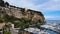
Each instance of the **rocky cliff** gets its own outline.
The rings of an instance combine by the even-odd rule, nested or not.
[[[30,20],[34,22],[34,23],[38,23],[42,24],[45,23],[45,19],[43,14],[39,11],[37,11],[29,9],[16,7],[8,4],[8,3],[1,0],[0,1],[0,18],[3,18],[7,16],[5,15],[12,16],[19,19],[23,18],[25,20]]]

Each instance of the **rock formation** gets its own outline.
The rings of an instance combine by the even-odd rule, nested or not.
[[[9,4],[8,2],[4,2],[3,0],[0,0],[0,18],[4,18],[7,14],[9,16],[14,16],[16,18],[21,19],[22,18],[26,20],[31,20],[35,23],[39,23],[38,22],[41,24],[45,23],[45,19],[43,14],[39,11],[37,11],[29,9],[26,10],[25,8],[21,8],[10,5]]]

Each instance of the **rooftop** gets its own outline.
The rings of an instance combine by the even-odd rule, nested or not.
[[[6,23],[0,23],[0,29],[2,29],[5,24]]]

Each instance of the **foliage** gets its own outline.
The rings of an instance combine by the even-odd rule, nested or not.
[[[9,3],[8,2],[4,3],[8,6],[9,6]]]
[[[0,23],[4,22],[5,20],[6,19],[0,18]]]
[[[0,23],[3,22],[3,19],[0,18]]]
[[[11,32],[4,32],[4,34],[11,34]]]
[[[4,21],[3,22],[5,21],[6,23],[10,22],[14,24],[16,28],[17,26],[17,28],[20,27],[18,28],[23,29],[29,27],[31,25],[37,24],[38,26],[39,22],[35,23],[30,19],[31,20],[27,20],[23,18],[19,19],[12,16],[10,16],[6,15],[3,19],[0,19],[0,21]],[[13,22],[16,21],[19,20],[19,22]]]
[[[0,0],[0,6],[3,6],[4,8],[4,1],[2,0]]]

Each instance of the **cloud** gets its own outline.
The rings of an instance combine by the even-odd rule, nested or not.
[[[3,0],[9,2],[10,4],[15,6],[22,7],[27,9],[31,9],[43,12],[49,11],[48,12],[52,11],[50,12],[60,10],[60,0]],[[60,16],[45,16],[46,19],[54,19],[55,20],[60,19]]]
[[[53,11],[60,10],[60,0],[58,1],[59,0],[55,1],[57,0],[51,0],[45,3],[40,6],[41,8],[41,10],[46,11]]]
[[[3,0],[9,2],[10,4],[16,6],[25,8],[29,9],[27,8],[32,9],[36,8],[34,7],[36,6],[32,3],[34,0],[33,1],[31,0],[30,1],[26,0]]]
[[[52,20],[60,20],[60,16],[45,16],[45,19]]]
[[[38,3],[39,2],[39,0],[5,0],[5,1],[8,1],[10,4],[15,5],[15,6],[24,7],[25,8],[33,9],[33,10],[39,10],[39,11],[56,11],[56,10],[60,10],[60,0],[50,0],[46,2],[46,1],[43,0],[44,1],[40,0],[41,3]],[[37,3],[37,4],[36,3]],[[41,4],[42,3],[42,4]],[[35,4],[36,4],[36,5]]]

